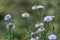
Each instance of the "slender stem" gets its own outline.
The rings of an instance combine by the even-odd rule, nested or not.
[[[54,26],[52,22],[52,27],[53,33],[55,33],[54,30]]]
[[[37,12],[37,18],[40,22],[40,13],[38,9]]]
[[[37,21],[37,10],[35,10],[34,13],[34,20]]]

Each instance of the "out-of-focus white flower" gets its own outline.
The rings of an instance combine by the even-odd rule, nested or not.
[[[40,27],[40,22],[37,22],[35,25],[36,28]]]
[[[33,31],[31,34],[31,36],[35,34]]]
[[[38,8],[37,4],[36,6],[35,4],[32,8],[32,10],[37,10]]]
[[[33,37],[29,40],[39,40],[39,37],[37,35],[34,39]]]
[[[55,16],[48,16],[44,17],[44,22],[48,22],[52,21]]]
[[[40,27],[40,24],[36,24],[35,26],[36,28]]]
[[[30,14],[28,13],[23,13],[22,16],[22,18],[29,18],[30,16]]]
[[[43,27],[41,27],[37,30],[40,32],[44,32],[45,30],[45,28]]]
[[[53,34],[51,35],[49,35],[48,39],[51,40],[56,40],[57,38],[57,36]]]
[[[41,26],[44,26],[44,23],[38,23],[34,26],[37,28]]]
[[[7,29],[10,30],[15,28],[15,25],[12,23],[8,23],[7,25]]]
[[[44,26],[44,23],[40,23],[40,26]]]
[[[32,40],[36,40],[33,38],[29,39]]]
[[[7,14],[4,18],[5,22],[6,21],[10,19],[11,19],[11,15],[9,14]]]
[[[45,9],[45,7],[41,5],[38,5],[37,8],[40,9]]]
[[[40,37],[36,36],[35,40],[39,40],[39,38]]]

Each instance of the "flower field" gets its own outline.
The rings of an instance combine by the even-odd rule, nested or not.
[[[0,0],[0,40],[60,40],[60,0]]]

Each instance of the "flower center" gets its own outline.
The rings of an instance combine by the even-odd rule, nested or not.
[[[40,24],[40,22],[37,22],[37,24]]]
[[[33,6],[36,8],[37,8],[37,5]]]
[[[42,29],[45,27],[40,27]]]
[[[29,13],[24,13],[26,15]]]

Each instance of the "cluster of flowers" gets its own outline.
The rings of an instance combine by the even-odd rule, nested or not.
[[[52,18],[55,18],[55,16],[45,16],[43,20],[43,23],[37,22],[38,23],[34,26],[39,29],[35,32],[32,32],[31,34],[32,36],[40,32],[44,32],[45,30],[44,26],[45,22],[50,22],[54,19]],[[32,7],[32,10],[44,9],[45,9],[44,6],[40,5],[36,6],[36,5]],[[56,35],[52,34],[48,36],[48,39],[51,40],[56,40],[57,39]],[[31,36],[31,40],[39,40],[39,37],[37,36],[34,37],[36,38],[32,37]]]
[[[31,35],[32,37],[31,37],[31,40],[39,40],[39,37],[38,36],[34,36],[36,34],[40,32],[44,32],[45,31],[45,28],[43,27],[45,23],[45,22],[49,22],[53,20],[53,18],[55,18],[55,16],[46,16],[44,17],[43,23],[37,22],[37,24],[34,26],[39,29],[36,32],[31,33]],[[44,6],[41,5],[38,5],[38,6],[36,5],[32,7],[32,10],[45,9]],[[48,37],[49,40],[56,40],[57,38],[56,35],[53,34],[52,35],[50,35]],[[15,28],[15,25],[12,23],[7,24],[7,29],[11,29],[11,28],[14,29]],[[30,14],[29,13],[23,13],[21,16],[22,18],[29,18],[30,17]],[[7,21],[11,19],[12,16],[10,14],[8,14],[4,18],[5,21]],[[34,36],[34,37],[33,36]]]
[[[15,28],[15,25],[12,23],[8,23],[6,27],[7,27],[8,30],[11,30]],[[11,19],[12,15],[8,14],[6,16],[5,14],[4,20],[7,21]]]

